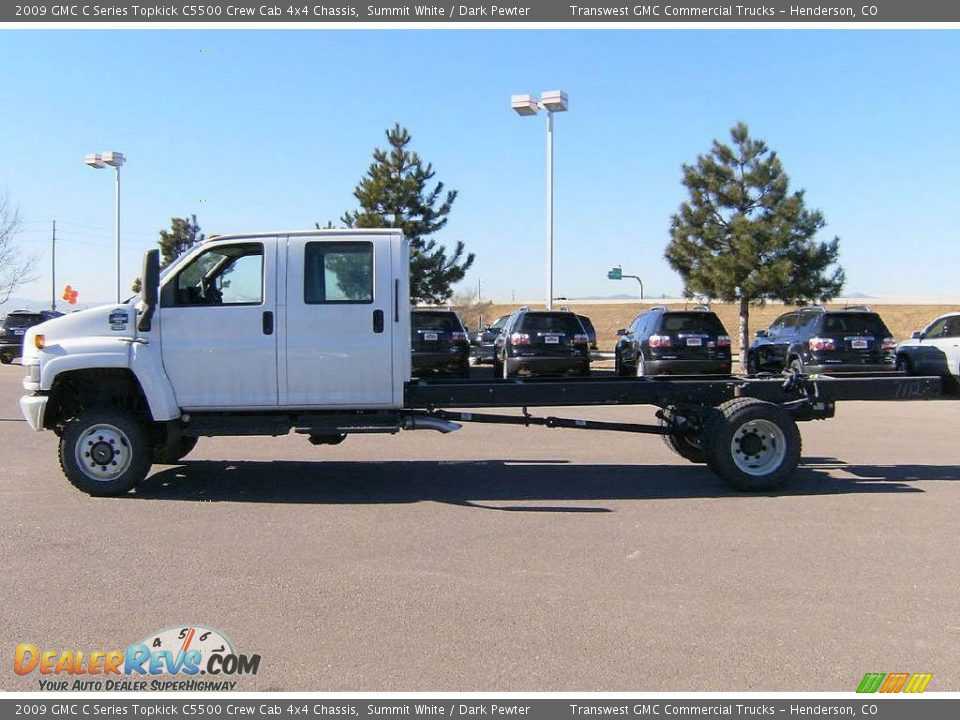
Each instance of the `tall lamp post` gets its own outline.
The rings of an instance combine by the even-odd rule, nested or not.
[[[121,302],[120,249],[120,168],[125,164],[125,157],[122,153],[114,151],[108,151],[101,154],[87,154],[84,160],[85,164],[96,169],[102,169],[108,166],[114,167],[116,171],[115,180],[115,248],[116,282],[116,303]]]
[[[559,90],[542,92],[539,100],[528,94],[511,95],[511,108],[521,116],[529,116],[536,115],[540,109],[547,111],[546,165],[547,197],[546,213],[547,217],[547,283],[546,306],[549,311],[553,308],[553,113],[568,111],[568,99],[566,93]]]

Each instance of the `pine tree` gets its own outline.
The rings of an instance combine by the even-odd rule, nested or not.
[[[171,226],[169,230],[160,230],[158,243],[161,255],[161,269],[167,267],[178,257],[198,243],[203,242],[204,236],[200,231],[195,213],[188,218],[184,217],[175,217],[171,219]],[[133,283],[132,288],[134,292],[140,292],[141,280],[139,276]]]
[[[465,254],[464,242],[458,240],[451,254],[431,236],[445,226],[457,194],[456,190],[446,191],[442,181],[428,187],[435,174],[432,164],[423,162],[417,153],[407,149],[412,136],[398,124],[385,132],[389,149],[375,149],[370,167],[355,189],[354,194],[360,208],[346,213],[340,218],[344,226],[352,228],[400,228],[410,243],[410,291],[412,300],[440,303],[449,299],[453,292],[452,285],[461,280],[474,261],[474,253]]]
[[[682,182],[690,196],[671,219],[671,239],[664,254],[668,262],[682,277],[685,296],[699,295],[739,304],[741,360],[744,364],[749,340],[749,304],[773,300],[795,303],[827,300],[841,292],[846,276],[837,263],[839,238],[820,243],[813,238],[826,225],[822,213],[805,207],[804,190],[790,192],[789,180],[776,153],[770,150],[762,139],[751,139],[747,125],[741,122],[730,130],[732,147],[714,139],[711,151],[698,157],[695,165],[684,165]]]

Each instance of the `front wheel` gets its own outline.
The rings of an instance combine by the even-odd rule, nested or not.
[[[153,451],[148,425],[142,418],[128,411],[107,407],[92,407],[67,422],[60,437],[59,454],[61,467],[68,480],[80,490],[94,496],[113,496],[125,494],[144,479],[151,466]]]
[[[736,398],[717,407],[704,428],[703,439],[706,460],[710,468],[722,478],[738,489],[748,491],[767,491],[775,489],[783,484],[799,463],[801,451],[801,436],[794,419],[779,406],[753,398]]]

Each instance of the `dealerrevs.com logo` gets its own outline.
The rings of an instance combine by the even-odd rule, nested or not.
[[[229,639],[217,630],[199,625],[166,628],[122,650],[42,649],[31,643],[17,644],[14,655],[14,672],[21,676],[38,675],[39,689],[43,691],[171,691],[231,691],[236,689],[238,676],[258,674],[262,657],[258,654],[246,655],[237,653]]]

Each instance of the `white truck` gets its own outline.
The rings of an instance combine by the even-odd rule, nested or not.
[[[939,377],[810,377],[803,376],[624,378],[609,376],[569,379],[454,380],[410,381],[409,247],[399,230],[314,230],[217,236],[190,250],[160,275],[157,250],[146,252],[142,294],[129,303],[104,306],[73,313],[30,328],[24,342],[21,409],[31,429],[57,432],[61,467],[72,485],[95,496],[127,493],[146,477],[152,464],[180,462],[201,436],[306,434],[314,444],[338,444],[349,434],[424,429],[451,432],[467,421],[660,434],[674,451],[692,462],[704,462],[739,489],[766,490],[782,484],[800,460],[798,421],[832,417],[837,399],[923,399],[941,395]],[[658,405],[658,426],[531,416],[528,407],[614,404]],[[477,414],[473,408],[520,407],[523,414]]]

